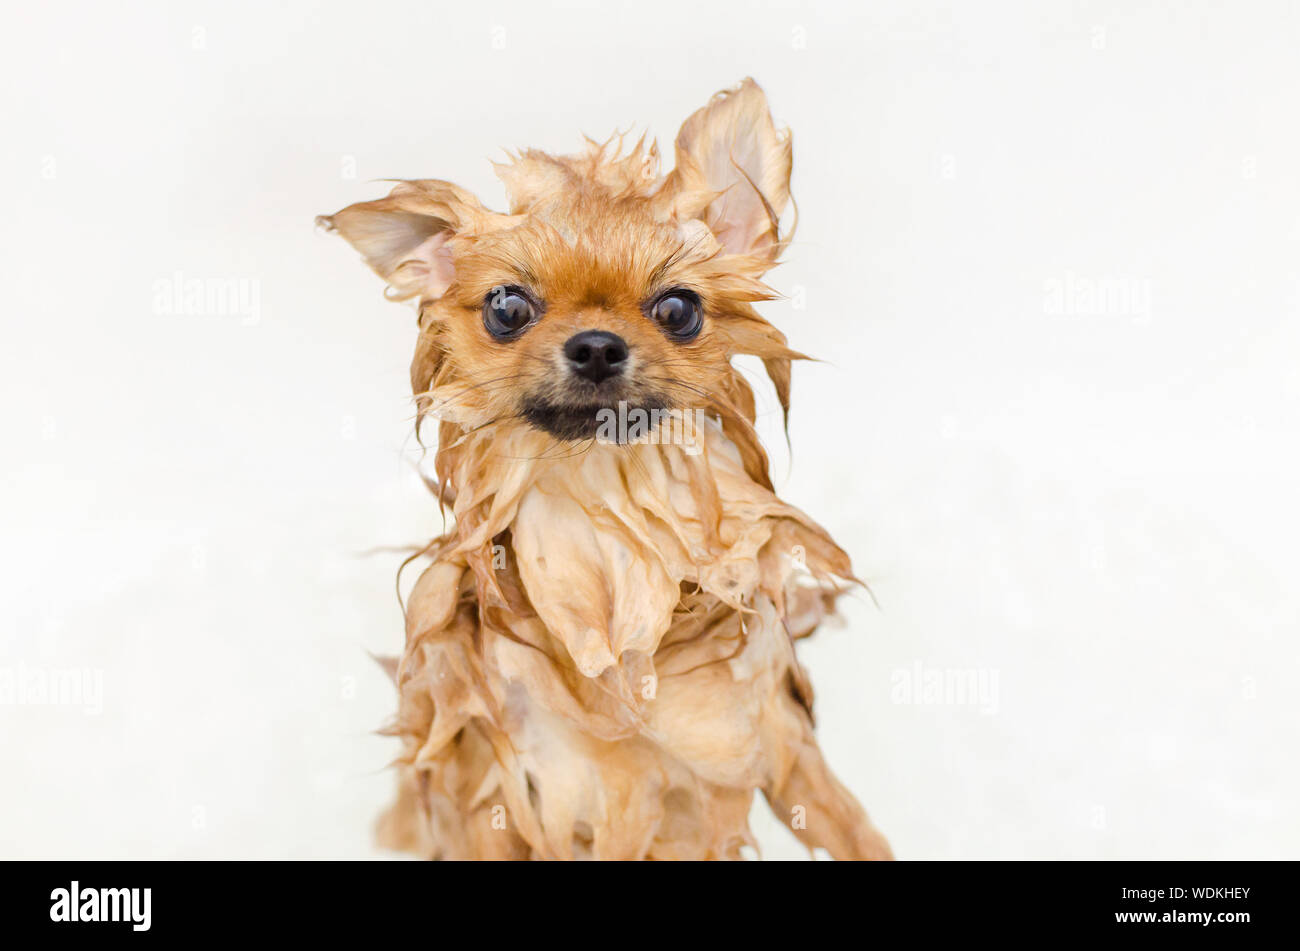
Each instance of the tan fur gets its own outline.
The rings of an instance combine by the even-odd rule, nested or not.
[[[774,495],[755,430],[753,392],[730,360],[739,353],[760,357],[788,410],[791,360],[799,357],[751,305],[773,295],[761,279],[786,244],[778,226],[789,202],[790,138],[774,128],[761,90],[749,79],[690,116],[677,139],[675,170],[661,177],[655,146],[592,143],[576,157],[526,151],[498,169],[510,196],[509,214],[494,213],[458,187],[439,181],[401,182],[387,198],[351,206],[321,221],[353,243],[399,298],[418,299],[421,331],[411,372],[420,417],[439,419],[435,491],[454,516],[454,527],[424,550],[430,561],[408,599],[406,647],[395,674],[401,700],[392,731],[403,739],[399,798],[379,826],[388,846],[441,858],[735,858],[752,840],[746,818],[756,789],[806,842],[843,858],[888,858],[888,845],[823,761],[813,735],[810,688],[793,641],[812,632],[853,577],[849,559],[821,527]],[[560,348],[573,333],[590,329],[615,331],[631,348],[628,399],[653,391],[681,409],[703,408],[709,420],[695,445],[558,440],[521,417],[521,399],[538,393],[562,404],[568,397]],[[484,331],[484,296],[501,283],[527,286],[545,303],[545,313],[520,339],[503,344]],[[644,313],[645,302],[666,287],[687,287],[701,298],[705,330],[688,344],[670,340]]]

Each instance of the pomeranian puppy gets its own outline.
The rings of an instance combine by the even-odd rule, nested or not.
[[[779,228],[790,198],[791,141],[773,125],[762,90],[748,79],[689,116],[676,137],[674,170],[661,176],[657,147],[642,140],[624,154],[621,138],[563,157],[527,149],[496,169],[508,192],[509,213],[492,212],[461,187],[439,180],[401,181],[386,198],[352,205],[318,221],[347,240],[388,284],[390,297],[417,301],[419,335],[411,371],[418,420],[438,420],[434,491],[455,525],[420,553],[431,560],[408,597],[405,652],[392,667],[401,700],[391,731],[403,740],[398,799],[378,824],[382,844],[444,859],[737,859],[754,842],[747,821],[756,789],[806,845],[845,859],[890,858],[889,847],[847,789],[830,773],[814,737],[811,688],[793,642],[812,633],[853,579],[849,558],[816,522],[775,496],[754,424],[754,393],[730,360],[740,353],[760,358],[788,415],[792,349],[752,305],[776,296],[761,280],[790,240]]]

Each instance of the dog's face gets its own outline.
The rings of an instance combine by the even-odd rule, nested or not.
[[[498,169],[510,195],[510,213],[492,213],[465,191],[440,180],[402,182],[386,199],[354,205],[322,221],[355,245],[400,298],[419,298],[421,336],[412,370],[413,385],[427,409],[467,430],[507,422],[530,426],[564,442],[595,437],[601,409],[705,410],[742,429],[753,420],[753,395],[729,362],[737,352],[761,355],[785,406],[791,357],[782,335],[759,317],[750,304],[772,295],[758,279],[775,261],[783,245],[777,223],[789,200],[790,139],[775,132],[762,92],[749,80],[736,90],[720,94],[686,121],[676,141],[676,168],[665,177],[658,174],[658,149],[638,143],[624,156],[617,145],[591,146],[579,156],[558,157],[528,150]]]
[[[540,209],[526,212],[510,227],[480,236],[456,263],[456,280],[438,306],[440,344],[466,384],[478,387],[476,405],[491,418],[516,417],[564,441],[595,437],[600,410],[624,405],[649,411],[699,406],[730,365],[712,317],[729,307],[725,295],[696,263],[687,242],[672,222],[657,220],[647,202],[639,198],[594,200],[580,182],[575,188],[560,185]]]

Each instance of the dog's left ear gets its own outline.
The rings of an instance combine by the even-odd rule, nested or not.
[[[436,299],[446,292],[455,277],[454,260],[449,242],[461,231],[483,228],[488,219],[498,217],[487,211],[473,195],[448,182],[432,180],[400,181],[387,198],[352,205],[331,216],[318,216],[317,224],[338,233],[360,252],[368,265],[389,284],[391,299],[400,300],[417,296],[421,299]]]
[[[781,237],[778,221],[790,200],[789,186],[792,160],[790,131],[777,132],[763,91],[752,79],[746,79],[735,89],[718,93],[706,106],[687,118],[676,139],[676,167],[665,181],[663,193],[671,199],[678,218],[702,218],[728,253],[752,256],[772,265],[788,240]]]

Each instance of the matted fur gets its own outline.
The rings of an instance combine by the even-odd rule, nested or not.
[[[455,525],[423,551],[430,560],[407,601],[406,647],[394,673],[401,699],[392,731],[403,739],[398,799],[379,825],[382,843],[433,858],[736,858],[751,838],[746,818],[756,789],[807,844],[843,858],[889,858],[888,845],[824,762],[813,735],[812,691],[793,643],[814,631],[853,576],[848,557],[813,520],[775,497],[755,429],[753,392],[730,360],[739,353],[760,357],[787,411],[793,350],[751,304],[774,296],[761,279],[785,245],[778,226],[789,202],[790,138],[775,129],[759,86],[748,80],[689,117],[677,139],[674,171],[663,177],[654,144],[590,143],[579,155],[559,157],[527,150],[497,169],[509,193],[509,213],[494,213],[454,184],[429,180],[402,182],[385,199],[357,204],[321,221],[351,242],[390,286],[390,296],[418,300],[420,334],[411,372],[420,417],[439,420],[435,491]],[[563,407],[570,400],[560,348],[572,333],[588,329],[610,330],[626,339],[631,355],[623,396],[705,413],[706,422],[692,445],[561,440],[531,425],[521,407],[532,397]],[[545,303],[545,313],[521,338],[504,344],[487,334],[480,319],[485,295],[501,283],[527,286]],[[689,344],[672,341],[644,314],[645,301],[666,287],[690,288],[702,300],[705,330]]]

